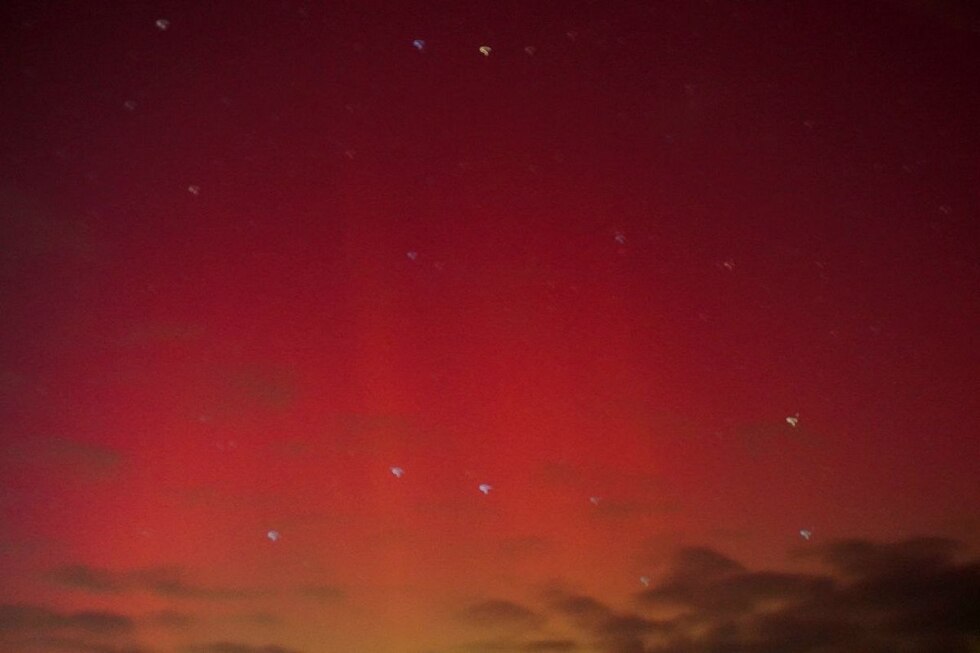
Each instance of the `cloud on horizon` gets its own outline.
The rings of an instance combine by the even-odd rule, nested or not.
[[[570,639],[536,639],[524,641],[511,638],[503,638],[501,639],[485,640],[468,643],[451,650],[463,653],[564,653],[577,650],[580,643]]]
[[[145,592],[168,598],[212,600],[237,600],[266,597],[268,592],[247,588],[213,588],[200,586],[187,582],[184,578],[186,572],[176,567],[159,567],[120,572],[83,565],[71,565],[56,569],[50,575],[50,579],[63,586],[93,593],[117,594],[131,592]]]
[[[526,607],[508,600],[487,600],[470,606],[459,615],[461,620],[475,626],[490,628],[526,629],[539,627],[545,621],[543,616]]]
[[[169,628],[184,629],[201,620],[188,614],[165,611],[149,614],[141,618],[105,611],[84,611],[66,612],[45,606],[29,604],[0,604],[0,651],[41,651],[81,653],[153,653],[156,649],[147,647],[140,643],[143,626],[161,626]],[[270,644],[258,646],[237,642],[219,641],[180,649],[189,653],[303,653],[295,649]],[[281,622],[273,616],[266,614],[246,614],[232,619],[243,623],[265,625]]]
[[[155,650],[140,646],[93,643],[77,638],[55,637],[47,637],[37,641],[32,641],[31,645],[35,647],[40,646],[46,650],[73,653],[151,653]]]
[[[274,645],[255,646],[242,643],[225,641],[221,641],[202,645],[194,646],[183,649],[184,653],[303,653],[297,649],[287,648]]]
[[[0,604],[0,633],[28,630],[74,631],[99,635],[126,633],[135,630],[135,623],[132,618],[116,613],[101,611],[84,611],[68,613],[57,611],[40,606],[23,604]]]
[[[648,589],[634,595],[632,604],[615,606],[586,593],[551,588],[540,606],[493,598],[471,604],[455,615],[458,621],[488,636],[446,650],[479,653],[541,653],[589,650],[605,653],[694,653],[704,651],[807,653],[976,653],[980,640],[980,559],[964,557],[962,547],[952,540],[922,537],[887,544],[852,538],[804,548],[796,556],[813,564],[804,572],[753,568],[706,546],[680,549],[664,574]],[[89,612],[64,613],[38,606],[0,605],[0,643],[37,633],[37,641],[78,640],[77,650],[95,653],[144,653],[143,649],[128,648],[141,621],[113,613]],[[245,590],[196,588],[183,582],[175,569],[164,568],[118,573],[77,565],[60,569],[62,582],[98,592],[155,591],[163,595],[214,598],[240,597]],[[188,653],[299,653],[281,646],[219,641],[184,649]],[[313,588],[328,599],[341,598],[331,586]],[[176,628],[189,623],[192,616],[173,612]]]
[[[845,540],[814,548],[809,554],[828,568],[827,573],[796,573],[749,569],[729,557],[707,548],[686,548],[678,553],[671,569],[659,583],[636,596],[636,610],[617,611],[593,597],[553,591],[547,595],[550,613],[566,618],[589,646],[607,653],[693,653],[697,651],[732,651],[754,653],[777,650],[783,653],[882,653],[899,650],[910,653],[973,653],[980,644],[980,560],[957,561],[957,543],[940,538],[919,538],[885,544],[861,540]]]
[[[147,653],[146,649],[131,646],[137,628],[136,620],[120,613],[102,611],[86,611],[66,612],[43,606],[27,604],[1,604],[0,609],[0,651],[72,651],[76,653]]]

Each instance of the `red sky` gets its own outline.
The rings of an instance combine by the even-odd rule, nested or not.
[[[126,7],[77,2],[17,3],[3,22],[0,188],[0,645],[13,653],[326,653],[809,651],[969,651],[980,645],[978,323],[980,176],[980,20],[965,2],[565,2],[562,3],[147,3]]]

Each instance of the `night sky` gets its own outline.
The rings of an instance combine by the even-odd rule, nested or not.
[[[980,648],[980,15],[968,2],[786,1],[363,2],[19,2],[3,11],[0,57],[0,651],[14,653],[976,653]]]

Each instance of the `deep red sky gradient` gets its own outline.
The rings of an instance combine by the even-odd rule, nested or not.
[[[126,613],[139,627],[120,640],[134,651],[204,650],[208,642],[271,643],[299,651],[445,651],[495,637],[457,613],[489,599],[530,605],[545,587],[575,588],[611,605],[625,605],[683,544],[710,547],[753,568],[807,567],[800,551],[845,537],[889,542],[920,535],[951,537],[975,553],[980,540],[977,259],[980,206],[980,22],[951,2],[614,2],[528,3],[159,3],[130,8],[89,3],[19,3],[4,22],[2,63],[0,457],[0,603]],[[63,580],[66,565],[102,570],[111,588]],[[27,651],[56,650],[23,635],[0,624],[0,641]],[[154,591],[146,569],[187,585]],[[538,637],[569,637],[551,624]],[[338,595],[311,599],[310,585]]]

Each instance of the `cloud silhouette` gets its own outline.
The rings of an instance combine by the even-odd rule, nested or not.
[[[579,595],[567,595],[559,591],[555,591],[550,594],[554,608],[559,612],[581,623],[591,626],[610,616],[612,612],[606,605],[591,597]]]
[[[152,653],[153,649],[146,648],[141,646],[105,644],[89,642],[78,638],[60,637],[52,637],[31,641],[31,645],[35,647],[39,646],[52,651],[63,651],[71,653]]]
[[[670,630],[670,624],[649,619],[637,613],[616,611],[607,605],[591,597],[580,595],[567,594],[561,591],[551,591],[548,597],[552,609],[559,614],[570,619],[572,623],[584,631],[594,647],[601,650],[621,652],[634,651],[643,651],[645,639]]]
[[[685,580],[716,578],[744,570],[743,566],[737,562],[708,548],[700,547],[688,547],[680,551],[676,558],[671,578],[673,580]]]
[[[97,593],[110,593],[123,591],[125,584],[119,574],[112,573],[107,570],[94,568],[82,565],[72,565],[56,569],[51,575],[51,579],[60,584]]]
[[[88,611],[65,613],[34,605],[20,604],[0,604],[0,632],[25,631],[45,631],[50,632],[68,630],[98,635],[127,633],[135,630],[135,622],[129,617],[117,613],[96,611]]]
[[[451,650],[463,653],[560,653],[577,650],[579,645],[576,641],[569,639],[545,639],[525,640],[505,637],[496,639],[471,642]]]
[[[31,436],[11,441],[0,450],[0,462],[5,466],[34,469],[49,474],[68,474],[93,480],[103,479],[118,471],[123,460],[122,454],[117,450],[99,445],[86,443],[66,438],[49,436]]]
[[[749,569],[720,553],[704,548],[682,549],[667,575],[655,586],[637,595],[637,611],[618,612],[592,597],[552,592],[548,598],[551,612],[569,619],[593,648],[611,653],[691,653],[701,651],[843,653],[899,651],[914,653],[971,653],[980,645],[980,561],[957,561],[957,543],[939,538],[917,538],[895,543],[878,543],[862,540],[839,541],[814,549],[807,555],[816,557],[828,570],[824,573],[797,573]],[[646,613],[675,615],[666,619],[648,619]]]
[[[578,644],[574,640],[568,639],[549,639],[545,640],[535,640],[523,643],[520,648],[522,651],[526,651],[530,653],[560,652],[568,651],[572,651],[578,648]]]
[[[169,598],[213,600],[238,600],[266,596],[267,592],[244,588],[209,588],[188,583],[184,578],[185,573],[178,567],[160,567],[120,572],[80,565],[72,565],[56,569],[50,575],[51,580],[62,585],[94,593],[112,593],[145,592]]]
[[[0,651],[70,651],[78,653],[148,653],[145,649],[131,646],[137,623],[132,618],[115,612],[95,611],[64,612],[43,606],[26,604],[0,604]]]
[[[303,653],[297,649],[287,648],[274,645],[255,646],[236,642],[221,641],[182,649],[188,653]]]
[[[213,588],[194,585],[184,581],[182,570],[172,567],[161,567],[132,572],[123,576],[124,580],[129,582],[132,587],[160,595],[175,598],[201,599],[212,600],[235,600],[253,598],[260,596],[265,596],[266,592],[245,588]]]
[[[927,538],[923,537],[892,543],[881,544],[855,539],[837,541],[817,549],[819,556],[842,573],[851,577],[858,577],[870,575],[886,575],[899,568],[908,567],[921,570],[930,569],[935,570],[948,565],[961,547],[955,541],[944,538]]]
[[[470,606],[460,615],[462,619],[472,624],[485,627],[512,627],[529,628],[536,627],[542,624],[544,620],[542,616],[526,607],[507,600],[488,600]]]

